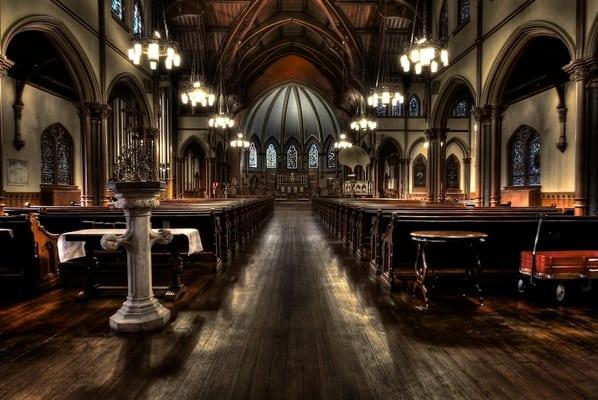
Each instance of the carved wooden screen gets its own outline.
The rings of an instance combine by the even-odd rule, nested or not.
[[[60,123],[55,123],[46,128],[42,134],[41,139],[41,184],[66,185],[73,185],[73,141],[71,136],[65,128]]]

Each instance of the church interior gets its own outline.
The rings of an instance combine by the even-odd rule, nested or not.
[[[0,399],[598,399],[598,152],[598,0],[0,0]]]

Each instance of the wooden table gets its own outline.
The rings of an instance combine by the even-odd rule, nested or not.
[[[415,268],[416,282],[414,286],[413,295],[415,296],[417,289],[420,288],[425,304],[426,309],[429,305],[428,292],[425,282],[429,268],[426,257],[426,249],[429,245],[434,243],[453,244],[458,244],[466,248],[470,248],[474,256],[474,265],[469,265],[465,268],[466,280],[475,290],[479,298],[480,306],[483,306],[483,300],[482,291],[479,284],[479,279],[482,269],[479,253],[480,245],[485,241],[488,236],[486,233],[471,231],[439,231],[415,231],[410,233],[411,239],[417,243],[417,253],[414,268]]]
[[[99,260],[93,253],[101,249],[100,242],[103,235],[123,235],[127,229],[109,228],[94,228],[68,232],[61,235],[58,240],[59,258],[62,263],[77,258],[85,257],[87,261],[87,281],[86,288],[80,293],[81,297],[86,299],[92,296],[93,292],[99,289],[115,289],[116,287],[99,286],[95,279],[95,271],[99,266]],[[168,228],[174,238],[172,243],[164,246],[166,250],[173,257],[170,265],[172,276],[172,281],[170,286],[166,288],[165,299],[169,301],[175,301],[185,293],[186,289],[181,280],[183,261],[181,253],[189,255],[200,253],[203,249],[199,231],[192,228]],[[153,289],[165,289],[160,286]]]

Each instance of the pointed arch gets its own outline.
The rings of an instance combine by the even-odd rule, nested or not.
[[[98,81],[94,73],[94,69],[81,46],[74,36],[64,23],[53,17],[46,15],[33,15],[19,20],[9,27],[3,37],[1,46],[2,54],[6,54],[8,46],[14,37],[21,32],[34,31],[43,32],[49,39],[55,47],[64,61],[76,87],[79,97],[82,102],[97,102],[103,100],[103,95],[100,90]]]
[[[453,190],[460,190],[461,170],[460,162],[457,156],[451,153],[446,159],[445,170],[445,186],[448,191]]]
[[[420,153],[415,158],[412,163],[412,186],[414,190],[427,188],[427,160],[425,156]]]
[[[423,115],[422,113],[421,102],[417,94],[413,93],[409,96],[407,103],[407,115],[410,117],[422,117]]]
[[[449,117],[453,107],[458,98],[467,98],[473,106],[475,103],[475,91],[471,83],[466,78],[461,75],[455,75],[449,79],[441,89],[433,108],[431,121],[434,127],[446,128],[447,120]]]
[[[542,139],[539,133],[533,127],[526,125],[520,125],[511,136],[508,142],[509,178],[509,184],[512,186],[531,186],[540,185],[541,181],[541,153]]]
[[[551,37],[560,40],[568,50],[570,58],[573,59],[576,53],[576,47],[573,40],[570,37],[562,28],[550,22],[544,21],[531,21],[518,27],[507,40],[497,55],[490,71],[486,79],[482,95],[482,104],[489,104],[491,105],[500,104],[502,94],[506,85],[511,72],[517,60],[530,42],[532,40],[539,37]]]

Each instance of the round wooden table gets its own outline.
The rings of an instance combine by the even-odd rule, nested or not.
[[[417,251],[415,263],[415,269],[416,281],[413,291],[413,296],[415,296],[417,289],[420,288],[425,304],[426,309],[429,305],[428,290],[425,285],[425,282],[429,268],[426,257],[426,247],[432,243],[459,244],[466,248],[470,248],[474,257],[474,265],[465,267],[466,282],[467,280],[475,290],[479,298],[481,307],[483,304],[483,298],[479,280],[482,270],[479,252],[480,245],[484,242],[488,236],[486,233],[471,231],[447,231],[436,230],[432,231],[415,231],[410,233],[412,240],[417,242]]]

